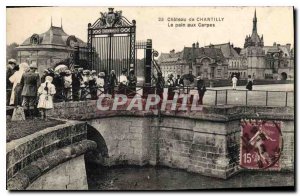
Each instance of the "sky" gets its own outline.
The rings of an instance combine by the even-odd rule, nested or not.
[[[293,47],[294,40],[293,11],[293,7],[115,7],[115,11],[122,10],[122,15],[126,17],[129,21],[135,19],[137,27],[137,40],[142,40],[152,39],[153,43],[153,48],[160,52],[168,52],[173,49],[180,52],[184,46],[190,46],[195,42],[199,42],[200,47],[211,44],[217,44],[231,42],[237,47],[243,47],[245,36],[251,34],[252,30],[254,11],[256,9],[258,24],[258,34],[264,36],[265,45],[271,45],[275,42],[282,44],[291,43]],[[44,33],[49,29],[51,22],[51,17],[54,26],[60,26],[62,21],[64,31],[69,35],[73,35],[87,42],[87,24],[95,22],[100,16],[100,12],[107,12],[108,7],[38,7],[33,8],[6,8],[7,24],[7,45],[15,42],[20,44],[34,33]],[[223,21],[209,22],[186,21],[185,24],[192,23],[197,27],[169,27],[171,23],[178,24],[182,22],[169,22],[168,19],[175,17],[178,18],[192,19],[212,17]],[[198,27],[198,23],[205,23],[214,24],[216,27]],[[165,21],[158,21],[161,17]]]

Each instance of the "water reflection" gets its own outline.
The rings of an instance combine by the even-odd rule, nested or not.
[[[171,190],[194,189],[203,189],[245,187],[260,187],[283,186],[294,186],[294,174],[287,172],[256,172],[250,171],[246,172],[242,172],[226,180],[216,178],[208,177],[193,173],[190,173],[183,170],[175,169],[164,167],[154,167],[148,166],[144,167],[128,166],[107,168],[89,164],[87,166],[88,184],[90,190]]]

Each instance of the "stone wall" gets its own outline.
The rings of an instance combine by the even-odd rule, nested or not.
[[[240,125],[238,120],[226,122],[219,122],[203,121],[195,119],[183,119],[171,117],[165,117],[160,120],[149,117],[111,117],[88,121],[89,124],[99,131],[103,137],[108,147],[108,157],[105,157],[102,164],[108,166],[124,164],[145,165],[145,164],[156,165],[162,165],[186,170],[204,175],[222,178],[227,178],[240,170],[239,163],[240,137]],[[294,160],[294,140],[292,131],[293,127],[292,121],[284,121],[282,130],[284,141],[284,146],[280,162],[281,170],[294,170],[293,166]]]
[[[54,127],[50,127],[43,130],[19,139],[7,143],[6,148],[6,161],[7,175],[7,179],[9,179],[19,171],[32,162],[36,160],[53,151],[69,145],[80,141],[86,138],[86,124],[82,122],[69,121],[64,124],[58,125]]]
[[[143,165],[146,163],[145,158],[147,155],[147,147],[145,147],[145,142],[148,138],[146,132],[148,129],[151,119],[139,117],[113,117],[109,118],[105,118],[92,120],[88,122],[91,126],[98,130],[104,139],[107,146],[109,158],[104,159],[103,165],[109,166],[113,165],[126,164]]]
[[[84,154],[80,156],[72,159],[59,165],[43,175],[28,186],[27,190],[88,190],[87,178],[86,173],[84,158]]]
[[[185,169],[192,172],[200,173],[204,175],[226,178],[238,171],[238,162],[239,142],[240,134],[238,121],[228,123],[199,121],[200,120],[180,119],[169,118],[164,118],[160,125],[158,137],[159,147],[159,163],[167,166]]]
[[[29,185],[44,174],[45,172],[49,171],[53,168],[75,157],[82,155],[91,150],[96,149],[96,143],[92,141],[87,141],[87,124],[83,122],[69,121],[63,124],[48,128],[22,138],[7,143],[6,164],[7,172],[7,189],[12,190],[24,190]],[[78,170],[83,172],[82,175],[86,175],[85,170]]]
[[[69,103],[62,103],[55,109],[55,114],[60,115],[65,118],[77,119],[85,120],[98,131],[105,141],[108,151],[107,156],[103,158],[102,164],[106,165],[131,164],[143,165],[147,164],[154,165],[165,165],[170,167],[179,168],[205,175],[226,178],[239,171],[240,128],[240,118],[254,119],[279,120],[283,122],[282,132],[284,141],[284,146],[280,162],[282,170],[294,170],[294,108],[288,107],[223,106],[211,107],[205,106],[202,111],[198,112],[192,111],[183,112],[177,111],[167,111],[163,112],[159,115],[153,111],[148,112],[136,111],[96,111],[95,101],[85,101],[87,102]],[[65,110],[69,111],[75,110],[79,113],[66,114]]]
[[[226,178],[238,171],[239,151],[239,141],[240,135],[239,121],[228,123],[217,123],[200,121],[193,119],[185,119],[166,117],[161,120],[149,117],[144,118],[138,117],[112,117],[93,120],[89,121],[89,124],[98,130],[104,138],[108,148],[108,157],[104,159],[103,165],[109,166],[123,164],[146,165],[144,164],[157,165],[161,165],[183,169],[205,175]]]

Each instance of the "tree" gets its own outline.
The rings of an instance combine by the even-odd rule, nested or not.
[[[16,48],[17,47],[20,45],[18,44],[14,42],[14,43],[7,45],[6,50],[6,60],[13,58],[13,59],[17,59],[17,54],[18,56]]]

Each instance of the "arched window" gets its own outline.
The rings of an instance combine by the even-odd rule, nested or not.
[[[40,43],[39,36],[38,34],[33,34],[31,37],[30,42],[31,44],[36,45]]]
[[[77,45],[77,38],[73,35],[72,35],[68,37],[67,42],[67,46],[69,46],[73,48],[74,47]]]

